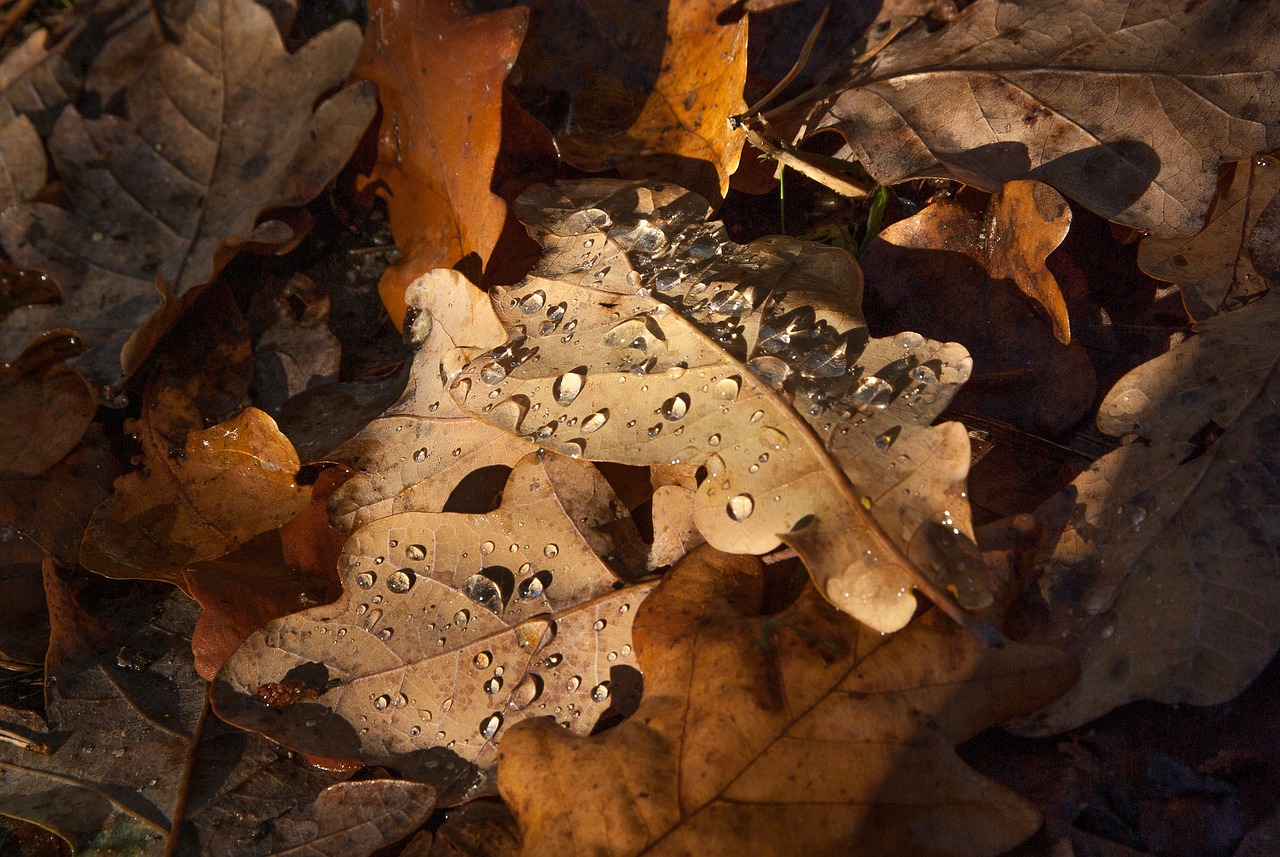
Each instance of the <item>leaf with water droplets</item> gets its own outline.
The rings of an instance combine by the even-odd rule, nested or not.
[[[1042,734],[1072,729],[1136,698],[1210,706],[1231,699],[1248,686],[1280,650],[1280,462],[1277,366],[1280,362],[1280,296],[1273,290],[1257,302],[1198,324],[1195,337],[1125,375],[1104,398],[1097,422],[1102,431],[1130,441],[1101,458],[1036,512],[1048,536],[1039,559],[1040,583],[1031,592],[1020,636],[1067,646],[1081,660],[1083,675],[1078,687],[1023,725],[1026,731]]]
[[[967,433],[958,423],[930,426],[970,371],[966,350],[912,333],[871,340],[860,316],[861,274],[853,259],[841,250],[778,236],[739,246],[727,240],[722,224],[706,221],[707,202],[681,188],[595,180],[533,190],[516,203],[522,217],[547,249],[542,262],[520,286],[494,290],[495,309],[509,332],[501,378],[485,375],[489,354],[462,364],[465,354],[454,355],[451,392],[464,411],[539,445],[574,456],[639,465],[682,464],[706,468],[693,502],[693,518],[703,538],[724,551],[760,554],[786,543],[803,556],[821,592],[854,616],[884,631],[900,629],[914,612],[913,583],[945,601],[944,588],[953,588],[969,607],[988,599],[963,492],[969,453]],[[554,390],[566,371],[581,377],[571,403],[561,403]],[[531,318],[518,307],[536,292],[557,315]]]
[[[440,787],[445,799],[456,800],[471,788],[482,788],[504,730],[525,717],[551,715],[574,732],[586,733],[603,717],[629,713],[638,701],[639,679],[631,653],[630,626],[637,605],[653,584],[631,582],[646,555],[629,517],[593,464],[535,451],[513,469],[499,508],[486,514],[407,512],[380,518],[354,532],[338,560],[346,592],[336,603],[279,619],[254,634],[227,662],[215,683],[214,702],[223,718],[308,754],[388,766]],[[281,709],[264,704],[258,689],[292,680],[305,683],[309,698]],[[612,690],[605,697],[591,692],[603,684]],[[601,557],[618,557],[610,569]]]
[[[646,695],[635,715],[612,730],[588,737],[568,735],[544,718],[513,726],[500,749],[499,788],[521,827],[526,857],[572,853],[619,855],[752,854],[996,855],[1006,852],[1041,825],[1037,811],[1012,791],[978,774],[957,756],[953,746],[987,728],[1054,697],[1075,678],[1069,660],[1053,648],[1016,644],[989,649],[933,610],[899,634],[886,637],[833,610],[810,588],[780,614],[759,616],[764,581],[759,559],[723,555],[704,546],[677,565],[642,606],[634,627],[635,646],[646,676]]]
[[[421,277],[410,286],[404,297],[408,302],[407,336],[417,347],[408,386],[400,400],[326,458],[342,462],[357,472],[333,497],[330,509],[336,527],[347,533],[376,518],[405,511],[437,512],[445,509],[458,485],[470,476],[471,492],[465,486],[452,502],[467,511],[487,510],[494,489],[501,486],[501,474],[528,452],[528,446],[458,410],[441,381],[440,370],[441,356],[459,345],[480,351],[498,345],[505,338],[486,295],[455,271],[440,268]],[[498,468],[497,480],[477,480],[477,475]]]

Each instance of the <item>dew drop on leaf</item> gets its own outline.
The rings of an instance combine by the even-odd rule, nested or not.
[[[488,667],[492,661],[492,657],[490,651],[481,651],[474,656],[473,661],[474,667],[478,669],[484,669]]]
[[[666,400],[663,404],[661,410],[662,416],[668,420],[674,421],[682,419],[688,412],[691,401],[689,396],[683,392]]]
[[[593,625],[593,629],[598,632],[602,631],[606,626],[608,622],[604,619],[597,619]]]
[[[492,540],[487,540],[482,542],[479,549],[482,555],[490,555],[495,549],[495,544]]]
[[[480,369],[480,378],[487,384],[494,385],[499,383],[506,378],[506,368],[497,362],[491,362]]]
[[[581,431],[585,434],[593,433],[603,427],[609,419],[609,409],[603,409],[592,414],[584,420],[581,427]]]
[[[388,575],[386,583],[387,589],[392,592],[398,594],[403,594],[408,592],[412,587],[415,581],[416,576],[410,570],[402,569],[394,572]]]
[[[503,683],[501,677],[494,676],[485,683],[484,688],[486,693],[490,695],[496,695],[501,689]]]
[[[581,684],[581,678],[578,676],[571,676],[566,683],[566,689],[570,692],[575,692]]]
[[[487,718],[481,723],[480,730],[481,736],[487,739],[492,738],[502,724],[503,719],[500,713],[495,712]]]
[[[427,456],[428,452],[426,448],[420,448],[413,454],[414,461],[420,463],[424,462]]]
[[[527,674],[513,691],[509,703],[515,710],[524,710],[540,696],[543,688],[543,681],[537,674]]]
[[[730,401],[735,400],[739,393],[741,386],[741,379],[737,376],[731,376],[721,380],[716,383],[714,392],[717,398]]]
[[[501,592],[495,582],[480,574],[474,574],[467,578],[461,585],[460,590],[464,596],[481,606],[494,612],[501,612],[503,605]]]
[[[417,544],[410,544],[405,549],[406,558],[412,561],[421,561],[425,559],[426,555],[425,545]]]
[[[519,308],[522,313],[527,314],[532,314],[541,310],[545,304],[546,298],[545,292],[541,290],[536,290],[519,300]]]
[[[602,702],[608,699],[609,693],[608,682],[603,682],[594,687],[591,692],[591,697],[593,701]]]
[[[553,382],[552,389],[553,395],[558,403],[563,406],[571,404],[581,392],[585,383],[585,372],[571,371],[561,375]]]
[[[739,494],[730,499],[727,505],[727,510],[730,517],[736,521],[741,521],[751,516],[754,510],[754,501],[750,494]]]
[[[371,589],[376,581],[376,575],[371,572],[361,572],[356,576],[355,581],[358,587],[364,590]]]
[[[460,630],[466,628],[470,618],[470,614],[467,610],[463,609],[455,612],[453,619],[453,624]]]
[[[394,630],[390,628],[384,628],[376,634],[377,638],[381,641],[388,641],[394,635]]]
[[[384,694],[377,697],[374,702],[375,709],[381,711],[386,709],[390,703],[390,698],[388,695]]]
[[[548,558],[553,558],[557,556],[559,552],[559,548],[557,544],[553,543],[548,543],[543,550],[544,556]]]

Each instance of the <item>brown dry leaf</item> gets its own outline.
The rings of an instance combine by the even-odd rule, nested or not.
[[[194,429],[202,423],[190,400],[173,388],[163,388],[153,401],[146,402],[135,432],[143,450],[143,468],[117,480],[114,493],[94,513],[80,551],[80,564],[107,577],[158,579],[182,585],[182,569],[189,564],[220,557],[261,533],[278,528],[306,508],[312,491],[294,480],[300,464],[293,448],[266,413],[250,407],[235,418],[203,430]]]
[[[254,356],[256,405],[277,417],[284,402],[308,389],[337,381],[341,364],[342,344],[329,328],[330,301],[310,278],[298,273],[287,282],[273,288],[266,288],[255,294],[250,312],[261,329],[255,339]]]
[[[0,100],[0,207],[6,207],[32,198],[44,187],[47,175],[47,162],[43,143],[33,124],[27,117],[14,114],[8,105]]]
[[[357,530],[344,548],[340,562],[347,598],[275,621],[250,637],[219,673],[213,699],[222,718],[308,754],[388,766],[441,788],[441,800],[450,804],[485,787],[497,746],[509,725],[531,716],[551,715],[575,733],[587,734],[603,715],[629,714],[639,697],[639,677],[630,648],[630,620],[653,584],[628,584],[601,562],[604,557],[620,568],[644,562],[644,552],[627,513],[593,466],[537,451],[512,471],[500,508],[484,515],[408,512],[381,518]]]
[[[18,46],[6,54],[0,62],[0,101],[12,112],[29,118],[41,135],[47,135],[63,107],[71,102],[79,87],[78,77],[71,65],[62,55],[63,43],[52,50],[47,46],[48,32],[42,28],[33,32]]]
[[[987,271],[993,279],[1011,279],[1021,291],[1041,305],[1051,321],[1055,337],[1064,345],[1070,345],[1070,321],[1064,298],[1053,274],[1046,267],[1045,260],[1065,239],[1071,223],[1071,211],[1065,200],[1049,186],[1035,181],[1015,181],[1007,184],[993,195],[984,226],[985,239],[982,243]]]
[[[1074,677],[1069,663],[1055,649],[1014,644],[990,650],[934,610],[891,638],[859,625],[825,604],[811,587],[779,615],[760,616],[763,577],[758,559],[727,556],[703,547],[670,573],[641,608],[633,634],[646,679],[645,697],[635,715],[609,732],[587,738],[567,735],[548,719],[533,720],[512,728],[500,749],[499,788],[521,825],[525,857],[566,853],[756,855],[996,855],[1035,832],[1040,822],[1036,810],[1011,791],[974,772],[955,755],[954,744],[1060,693]]]
[[[55,464],[77,445],[95,416],[97,408],[97,393],[77,372],[67,367],[62,361],[79,353],[77,339],[62,332],[54,332],[33,343],[12,364],[0,365],[0,479],[38,475]]]
[[[1280,194],[1280,168],[1269,158],[1257,158],[1230,165],[1203,230],[1189,239],[1148,237],[1140,243],[1137,262],[1148,275],[1179,285],[1188,313],[1194,318],[1203,320],[1224,309],[1236,308],[1267,290],[1266,272],[1259,272],[1248,251],[1255,225]]]
[[[848,142],[846,152],[883,185],[926,174],[952,177],[991,191],[1014,179],[1035,179],[1049,184],[1103,216],[1162,235],[1188,235],[1200,231],[1214,192],[1218,165],[1273,150],[1280,144],[1280,95],[1274,70],[1280,65],[1280,8],[1232,0],[1190,4],[1175,0],[1154,0],[1136,6],[1101,0],[1079,0],[1065,7],[1059,0],[977,0],[938,33],[892,44],[854,72],[852,85],[837,97],[819,126],[838,130]]]
[[[596,180],[531,191],[517,204],[522,217],[548,249],[534,273],[514,289],[494,289],[494,305],[510,334],[506,344],[479,355],[455,354],[446,359],[453,395],[467,413],[565,455],[637,465],[684,463],[707,468],[694,502],[694,522],[708,543],[732,553],[765,553],[785,542],[803,557],[822,593],[859,619],[885,632],[903,627],[915,610],[912,583],[940,589],[954,585],[973,607],[989,601],[971,532],[964,482],[970,454],[967,433],[959,423],[930,426],[968,374],[970,362],[964,348],[910,333],[870,341],[859,313],[861,274],[851,256],[838,249],[777,236],[740,246],[726,240],[722,224],[706,221],[707,201],[680,188]]]
[[[728,121],[746,109],[742,96],[747,70],[747,18],[721,23],[719,19],[727,4],[714,0],[592,3],[590,7],[546,1],[534,4],[528,43],[518,62],[519,82],[516,88],[525,104],[550,124],[566,163],[588,171],[617,170],[626,178],[670,180],[718,201],[727,193],[729,177],[737,168],[745,135]],[[544,108],[554,104],[560,115],[551,117]]]
[[[971,384],[959,392],[956,404],[963,411],[994,417],[1028,431],[1053,436],[1075,424],[1093,407],[1097,383],[1089,356],[1079,344],[1064,346],[1046,319],[1017,292],[1038,289],[1062,297],[1043,260],[1054,238],[1065,226],[1060,219],[1045,218],[1033,225],[1009,216],[1010,200],[977,202],[972,195],[956,199],[944,199],[882,230],[858,257],[874,287],[869,298],[880,306],[882,323],[890,329],[910,329],[938,339],[954,339],[964,343],[979,371]],[[1022,237],[1026,227],[1038,239]]]
[[[263,850],[236,850],[269,836],[281,819],[298,815],[337,778],[299,764],[280,748],[226,726],[208,716],[204,684],[192,669],[189,641],[196,605],[177,592],[84,589],[49,568],[44,573],[53,628],[46,683],[47,729],[31,714],[0,707],[0,727],[12,738],[45,745],[49,754],[0,742],[0,814],[31,821],[62,836],[78,854],[159,857],[164,854],[262,854]],[[394,789],[413,823],[392,828],[329,799],[320,807],[332,834],[367,838],[376,828],[383,832],[375,846],[338,854],[366,854],[407,834],[431,812],[418,784],[400,783]]]
[[[503,85],[519,51],[528,21],[528,11],[520,7],[471,16],[459,0],[375,0],[370,7],[370,23],[355,74],[377,84],[382,107],[378,159],[372,179],[384,182],[389,216],[403,260],[385,270],[378,289],[396,326],[401,326],[405,310],[405,290],[416,277],[431,269],[465,264],[477,281],[501,233],[507,214],[506,203],[489,189],[501,138]]]
[[[1134,369],[1111,389],[1101,407],[1097,425],[1106,433],[1131,441],[1103,457],[1037,512],[1048,536],[1040,558],[1041,578],[1024,621],[1028,638],[1068,645],[1083,663],[1081,684],[1023,726],[1028,733],[1054,733],[1076,727],[1136,698],[1207,705],[1225,702],[1247,687],[1280,648],[1280,516],[1280,474],[1277,364],[1280,352],[1275,333],[1280,322],[1280,297],[1272,293],[1254,304],[1199,324],[1197,335],[1158,358]]]
[[[329,509],[336,527],[347,534],[377,518],[406,511],[444,511],[459,483],[481,481],[479,488],[500,486],[509,468],[530,451],[527,444],[464,414],[448,395],[440,376],[441,357],[457,345],[481,350],[499,344],[506,335],[485,294],[456,272],[441,268],[416,280],[406,293],[409,309],[406,337],[417,346],[410,381],[399,401],[327,457],[351,468],[356,473],[334,496]],[[483,511],[492,507],[484,497],[449,511]],[[482,479],[486,473],[493,474],[496,479]]]
[[[330,526],[325,506],[332,492],[347,476],[340,467],[323,470],[313,487],[310,505],[285,525],[259,536],[232,553],[218,559],[196,563],[184,571],[185,590],[203,607],[191,640],[196,671],[211,682],[223,663],[253,632],[270,621],[305,608],[335,600],[342,592],[336,566],[345,538]]]
[[[86,353],[71,363],[98,387],[110,387],[135,370],[159,335],[213,277],[237,247],[249,242],[282,243],[291,235],[279,222],[254,223],[265,208],[301,205],[315,196],[346,161],[374,112],[372,86],[351,85],[320,101],[346,79],[358,48],[359,30],[351,21],[339,24],[287,55],[269,13],[251,0],[202,0],[190,17],[182,44],[162,47],[154,63],[126,90],[126,119],[109,116],[87,121],[72,107],[62,112],[48,145],[68,189],[69,209],[35,202],[8,208],[0,219],[0,241],[17,264],[48,272],[64,289],[62,304],[22,307],[0,322],[0,354],[10,357],[50,327],[72,328],[85,340]]]

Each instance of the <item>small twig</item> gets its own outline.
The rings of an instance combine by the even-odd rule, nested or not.
[[[762,117],[756,117],[754,121],[761,124],[763,132],[748,126],[744,129],[748,141],[763,153],[783,166],[790,167],[836,192],[852,198],[865,198],[877,185],[872,181],[860,182],[843,170],[845,163],[836,159],[797,150],[777,138]]]
[[[811,30],[796,61],[787,73],[765,96],[760,99],[744,113],[734,118],[743,124],[752,117],[759,114],[767,104],[784,90],[799,74],[807,64],[819,34],[827,19],[829,12],[829,8],[825,8],[817,22]]]
[[[34,751],[47,756],[52,754],[51,748],[46,745],[23,737],[4,728],[0,728],[0,742],[13,744],[23,749]]]
[[[9,11],[2,22],[0,22],[0,42],[7,38],[27,13],[35,4],[37,0],[19,0]]]

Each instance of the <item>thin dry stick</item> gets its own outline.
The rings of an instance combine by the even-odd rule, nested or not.
[[[2,22],[0,22],[0,41],[3,41],[14,29],[31,8],[35,5],[36,0],[19,0],[9,11]]]

